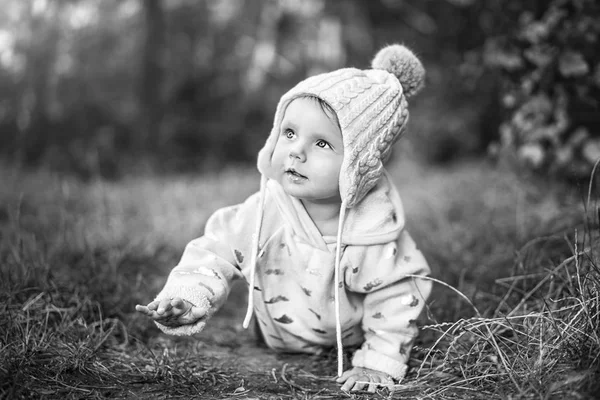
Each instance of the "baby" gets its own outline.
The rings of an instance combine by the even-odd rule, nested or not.
[[[234,280],[241,279],[249,285],[248,310],[243,326],[247,328],[253,315],[267,345],[278,351],[314,353],[336,346],[338,353],[338,381],[345,391],[367,389],[372,392],[379,386],[391,386],[405,377],[410,350],[418,333],[416,321],[431,290],[430,282],[424,278],[430,271],[426,261],[406,230],[403,209],[398,193],[383,166],[408,123],[407,99],[421,88],[425,72],[417,57],[403,45],[393,45],[381,49],[374,59],[370,70],[347,68],[311,77],[299,83],[282,97],[276,109],[273,129],[258,156],[258,168],[262,175],[260,192],[251,196],[243,203],[217,210],[206,223],[205,235],[188,243],[180,262],[170,274],[164,288],[150,304],[136,306],[136,310],[152,318],[164,332],[176,335],[190,335],[201,331],[209,319],[225,302]],[[356,349],[352,359],[352,367],[343,372],[343,346]]]

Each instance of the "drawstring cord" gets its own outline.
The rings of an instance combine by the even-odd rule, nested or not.
[[[335,277],[334,291],[335,307],[336,329],[337,356],[338,360],[338,376],[341,376],[343,372],[343,352],[342,333],[340,311],[340,295],[339,293],[341,280],[340,279],[340,271],[342,239],[342,232],[346,211],[346,203],[342,201],[339,218],[338,227],[336,249],[336,254],[334,275]]]
[[[252,250],[250,262],[251,269],[250,272],[250,279],[248,291],[248,298],[246,315],[242,325],[244,329],[248,328],[253,314],[254,292],[257,261],[259,250],[259,243],[260,233],[264,211],[264,204],[267,178],[261,174],[259,202],[259,208],[255,228],[254,234],[252,238]]]
[[[334,298],[335,304],[336,334],[338,369],[338,376],[341,376],[343,372],[343,358],[344,354],[343,350],[341,320],[340,311],[340,273],[341,254],[342,246],[342,233],[346,211],[346,203],[342,201],[340,212],[338,226],[334,273]],[[253,315],[254,295],[254,291],[257,260],[259,252],[259,241],[264,211],[264,204],[267,178],[263,175],[261,178],[260,186],[259,207],[253,239],[252,245],[250,278],[248,293],[248,298],[246,315],[242,325],[244,329],[248,328]]]

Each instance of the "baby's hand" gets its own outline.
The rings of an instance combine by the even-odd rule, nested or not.
[[[394,384],[392,377],[385,373],[367,368],[357,367],[353,367],[353,368],[344,372],[341,377],[337,378],[336,382],[344,384],[340,390],[347,391],[356,391],[364,389],[368,385],[368,392],[375,392],[377,386],[387,387],[391,392]]]
[[[194,323],[206,315],[207,310],[196,306],[189,302],[180,298],[176,297],[171,299],[156,300],[150,303],[146,306],[142,305],[135,305],[137,311],[150,317],[160,324],[171,327],[175,327]]]

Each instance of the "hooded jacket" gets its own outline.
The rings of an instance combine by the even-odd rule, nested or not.
[[[403,207],[399,195],[388,174],[384,173],[375,186],[353,207],[347,210],[340,240],[334,236],[322,236],[300,201],[286,194],[275,180],[266,181],[262,196],[258,193],[251,196],[243,203],[218,210],[208,220],[204,235],[188,244],[180,261],[170,274],[163,290],[158,294],[157,299],[180,297],[197,306],[208,307],[207,315],[194,324],[172,327],[157,324],[166,334],[189,335],[200,332],[208,320],[226,300],[234,280],[243,279],[248,283],[253,282],[251,307],[268,346],[281,351],[314,353],[336,345],[336,335],[341,335],[343,347],[359,347],[352,359],[353,366],[369,368],[387,373],[396,379],[404,378],[409,354],[418,331],[416,321],[430,292],[431,282],[414,277],[428,275],[430,270],[423,256],[406,230]],[[262,206],[263,214],[260,223],[260,236],[256,239],[257,210]],[[336,328],[336,284],[339,307],[339,326]],[[336,253],[339,254],[339,282],[336,282]],[[337,242],[341,242],[340,253],[336,252]],[[256,265],[251,261],[255,251]],[[256,241],[258,251],[252,249]]]

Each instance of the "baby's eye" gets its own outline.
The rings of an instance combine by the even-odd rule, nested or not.
[[[295,136],[295,132],[292,130],[288,128],[289,129],[285,129],[283,133],[285,137],[289,139],[293,139]]]
[[[331,148],[330,144],[327,142],[323,140],[318,140],[316,144],[318,147],[323,148]]]

